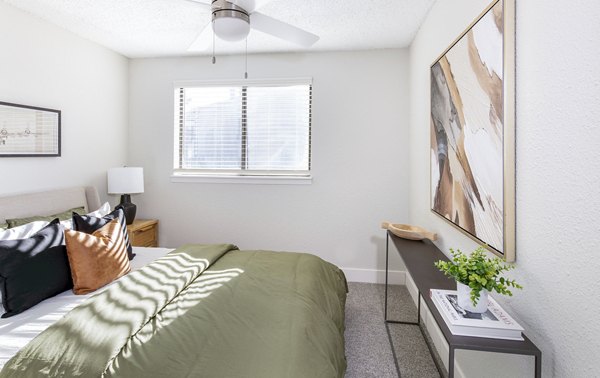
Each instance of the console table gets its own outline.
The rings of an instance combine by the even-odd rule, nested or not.
[[[434,262],[440,260],[449,260],[430,240],[417,241],[409,240],[398,237],[386,230],[386,269],[385,292],[384,317],[386,323],[396,323],[417,325],[421,328],[420,315],[421,297],[431,313],[448,344],[449,350],[448,374],[449,378],[454,378],[455,350],[461,349],[524,355],[530,355],[535,357],[535,369],[534,373],[536,378],[541,378],[542,354],[533,342],[523,334],[524,341],[520,341],[473,337],[453,335],[450,331],[441,315],[429,295],[431,289],[456,290],[456,282],[452,279],[447,277],[434,266]],[[418,290],[418,309],[417,322],[412,322],[393,320],[389,320],[387,316],[389,243],[391,238]],[[426,338],[424,338],[430,350],[432,349]],[[442,376],[442,368],[436,365]]]

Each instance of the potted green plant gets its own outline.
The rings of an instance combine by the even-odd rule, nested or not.
[[[479,247],[468,256],[459,250],[450,249],[452,256],[452,261],[439,261],[435,262],[435,266],[446,275],[452,277],[457,281],[458,297],[458,304],[464,309],[471,312],[482,313],[487,310],[488,300],[488,293],[493,290],[500,294],[512,296],[512,292],[509,288],[515,288],[522,289],[522,286],[512,280],[499,276],[504,272],[514,269],[514,266],[506,264],[503,260],[497,257],[491,258],[487,257],[483,247]]]

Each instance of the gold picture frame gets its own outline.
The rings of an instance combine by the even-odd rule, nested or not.
[[[430,161],[430,207],[432,211],[487,248],[507,261],[514,261],[516,257],[515,161],[515,0],[494,0],[438,58],[430,67],[431,89],[430,128],[431,132]]]

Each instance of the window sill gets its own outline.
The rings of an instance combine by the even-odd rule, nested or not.
[[[179,175],[175,174],[171,176],[171,183],[199,183],[222,184],[243,184],[288,185],[308,185],[312,184],[312,176],[248,176],[226,175],[202,175],[198,174],[192,175]]]

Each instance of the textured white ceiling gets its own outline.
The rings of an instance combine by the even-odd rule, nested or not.
[[[187,49],[210,20],[210,14],[205,8],[185,0],[1,0],[18,8],[131,58],[192,55],[209,55],[212,51],[188,53]],[[434,0],[273,0],[258,10],[262,13],[319,35],[321,39],[309,49],[302,48],[258,31],[251,31],[248,40],[249,53],[271,52],[353,50],[408,47]],[[218,54],[242,53],[245,49],[244,42],[233,43],[217,40],[216,49]]]

